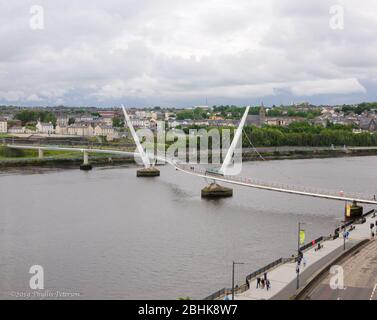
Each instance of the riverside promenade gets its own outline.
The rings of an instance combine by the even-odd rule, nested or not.
[[[348,240],[346,240],[346,250],[344,250],[344,240],[341,233],[335,240],[330,239],[320,242],[323,247],[319,250],[316,250],[317,244],[303,252],[306,263],[305,268],[302,261],[300,269],[300,275],[299,290],[297,290],[297,274],[296,272],[297,262],[292,262],[283,263],[271,270],[267,271],[267,276],[270,281],[271,285],[269,290],[257,288],[256,277],[250,281],[250,289],[243,292],[235,294],[235,300],[257,300],[280,299],[290,299],[294,298],[298,291],[306,286],[322,269],[330,264],[336,259],[346,252],[367,239],[371,239],[371,234],[370,223],[376,223],[377,218],[372,214],[366,217],[366,221],[362,224],[353,224],[347,228],[347,231],[350,227],[354,228],[350,233]],[[231,299],[231,294],[229,293],[226,299]],[[261,273],[260,277],[264,277]]]

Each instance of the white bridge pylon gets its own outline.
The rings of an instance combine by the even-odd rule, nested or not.
[[[139,153],[145,168],[149,168],[151,166],[148,155],[145,152],[135,131],[131,121],[128,115],[124,106],[123,104],[122,107],[122,108],[125,119],[128,126],[130,130],[132,136],[137,147],[137,149]]]
[[[242,131],[250,108],[250,106],[247,106],[242,118],[236,131],[232,142],[230,147],[229,148],[225,158],[219,172],[220,173],[224,175],[227,173],[227,169],[229,168],[232,161],[233,155],[239,141],[242,135]]]

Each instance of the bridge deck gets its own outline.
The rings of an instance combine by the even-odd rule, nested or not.
[[[181,172],[203,178],[241,186],[271,191],[325,199],[341,201],[355,201],[360,203],[377,205],[377,200],[375,195],[369,196],[353,193],[345,193],[340,195],[339,193],[332,191],[319,190],[311,188],[274,183],[265,182],[246,177],[238,176],[225,176],[208,174],[204,168],[182,163],[180,163],[176,160],[157,156],[155,158],[160,161],[165,162],[171,165],[176,169]],[[76,148],[71,147],[18,145],[8,144],[7,146],[11,148],[24,149],[33,149],[71,151],[95,153],[120,154],[140,157],[140,154],[126,151],[106,149]]]

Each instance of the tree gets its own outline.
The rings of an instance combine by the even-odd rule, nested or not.
[[[21,111],[15,115],[15,119],[21,120],[22,124],[22,125],[26,125],[26,123],[39,121],[44,122],[56,124],[56,117],[52,112],[46,111],[27,110],[23,110]]]
[[[118,117],[114,117],[112,120],[113,127],[124,127],[124,120],[122,118]]]

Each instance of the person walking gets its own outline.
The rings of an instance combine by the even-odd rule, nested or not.
[[[264,278],[262,279],[261,280],[261,289],[264,289],[265,287],[265,282]]]
[[[267,278],[266,283],[267,292],[270,288],[270,282]]]
[[[257,283],[256,288],[258,289],[260,287],[261,283],[261,278],[259,277],[257,277]]]

